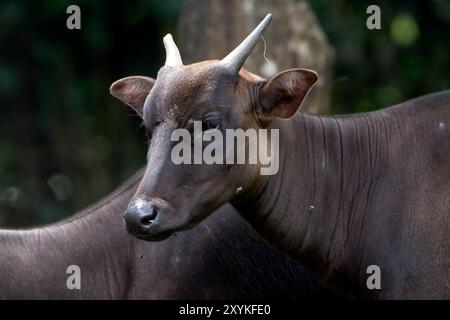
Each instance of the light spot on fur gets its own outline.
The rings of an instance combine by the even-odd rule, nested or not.
[[[143,209],[146,204],[146,202],[140,199],[138,199],[134,202],[134,206],[139,210]]]
[[[260,71],[263,76],[267,78],[268,78],[274,75],[278,72],[278,67],[276,63],[272,61],[270,62],[265,61],[265,63],[261,66]]]

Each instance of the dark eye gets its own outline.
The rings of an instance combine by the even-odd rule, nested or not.
[[[216,129],[218,128],[220,124],[220,120],[218,119],[206,119],[202,120],[202,131],[206,131],[212,129]]]

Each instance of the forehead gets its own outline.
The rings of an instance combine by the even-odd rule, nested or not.
[[[150,93],[145,105],[144,115],[147,109],[152,109],[157,108],[159,112],[169,111],[175,107],[185,110],[210,104],[225,104],[230,102],[232,96],[231,91],[236,80],[234,76],[230,75],[213,63],[204,63],[175,67],[164,67],[159,71],[156,83]]]

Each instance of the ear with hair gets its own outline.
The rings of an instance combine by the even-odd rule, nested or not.
[[[316,82],[318,78],[317,74],[313,71],[305,69],[290,69],[277,74],[267,81],[265,83],[261,88],[259,100],[260,100],[262,115],[268,117],[290,118],[296,113],[305,97],[309,91]]]
[[[155,80],[151,78],[142,76],[131,76],[129,77],[123,78],[116,81],[110,86],[110,92],[113,96],[117,98],[132,108],[143,118],[143,109],[146,98],[148,95],[155,82]]]

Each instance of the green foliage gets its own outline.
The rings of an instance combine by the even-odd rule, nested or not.
[[[110,84],[121,77],[133,74],[155,75],[163,60],[161,38],[164,32],[175,30],[176,20],[181,0],[157,1],[76,1],[81,10],[82,30],[70,30],[66,29],[67,7],[75,2],[66,0],[22,1],[0,1],[0,224],[7,226],[21,226],[52,222],[83,208],[107,194],[145,163],[146,141],[142,130],[138,129],[141,121],[132,111],[110,96],[108,90]]]
[[[335,51],[335,63],[332,102],[332,113],[365,112],[385,107],[425,94],[450,88],[450,61],[449,57],[450,43],[447,39],[450,31],[450,2],[445,0],[423,1],[385,1],[377,2],[381,10],[381,30],[368,30],[365,26],[367,17],[366,10],[367,6],[375,3],[367,1],[356,1],[338,0],[334,1],[316,0],[310,2]]]
[[[401,13],[395,16],[391,24],[390,29],[391,37],[394,42],[399,45],[404,46],[408,46],[414,43],[417,39],[419,35],[419,30],[417,25],[414,19],[411,15],[405,13]]]

